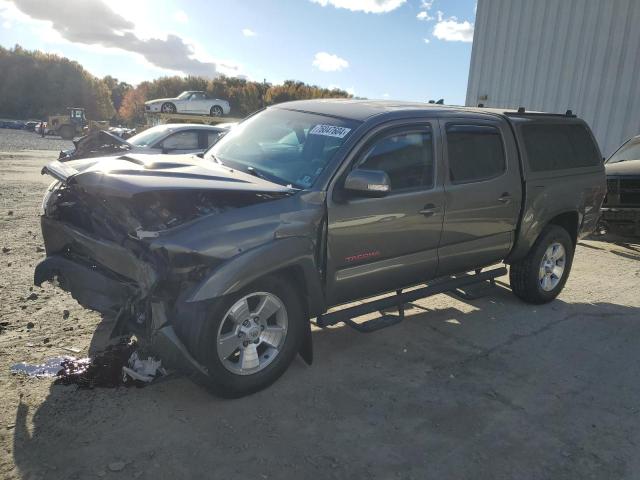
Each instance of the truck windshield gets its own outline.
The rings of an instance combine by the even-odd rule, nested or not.
[[[357,122],[309,113],[275,108],[271,108],[257,114],[233,128],[206,153],[205,157],[278,183],[302,189],[311,187],[317,178],[358,124]]]
[[[633,160],[640,160],[640,139],[635,140],[631,140],[626,143],[621,147],[608,159],[606,163],[610,164],[624,161]]]

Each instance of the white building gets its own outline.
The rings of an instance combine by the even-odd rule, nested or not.
[[[506,107],[562,113],[569,109],[588,122],[594,132],[604,155],[608,156],[625,140],[640,133],[640,0],[478,0],[466,102],[468,106]]]

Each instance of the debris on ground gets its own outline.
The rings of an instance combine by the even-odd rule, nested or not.
[[[69,346],[63,346],[62,349],[73,353],[80,353],[83,349],[79,347]]]
[[[34,292],[33,292],[25,299],[30,300],[34,300],[38,299],[38,295]]]
[[[106,350],[92,358],[86,358],[78,360],[63,362],[64,371],[59,376],[54,383],[66,385],[75,384],[82,388],[87,388],[104,387],[111,388],[123,385],[122,371],[122,367],[127,364],[129,358],[136,348],[136,342],[127,343],[123,342],[116,345],[109,346]]]
[[[25,362],[21,362],[12,366],[9,371],[13,374],[23,374],[32,377],[55,377],[63,368],[62,366],[63,362],[74,359],[73,357],[63,356],[57,356],[59,357],[54,357],[41,364],[29,364]]]
[[[123,376],[124,377],[128,376],[135,380],[148,383],[154,380],[158,376],[167,374],[166,370],[161,365],[161,361],[149,356],[146,360],[142,360],[139,356],[137,351],[134,351],[129,359],[128,366],[122,366]]]
[[[23,362],[13,365],[10,370],[12,374],[22,374],[32,377],[57,377],[54,383],[60,385],[77,385],[81,388],[89,388],[102,387],[111,388],[123,385],[128,386],[142,386],[167,373],[161,365],[161,361],[149,356],[143,360],[137,350],[137,343],[126,340],[116,345],[109,346],[106,350],[92,358],[78,358],[70,356],[60,356],[54,357],[41,364],[30,364]],[[75,347],[61,347],[66,350],[78,353],[83,349]]]
[[[29,329],[33,329],[35,326],[34,322],[29,321],[26,325],[26,328]]]
[[[10,323],[7,321],[4,321],[0,322],[0,333],[1,333],[5,330],[6,330]]]

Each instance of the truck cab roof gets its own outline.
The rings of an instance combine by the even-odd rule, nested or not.
[[[303,111],[352,120],[364,122],[374,117],[385,115],[392,117],[400,117],[412,114],[431,116],[459,114],[463,115],[474,114],[497,116],[510,118],[519,117],[539,117],[576,118],[569,112],[563,114],[499,108],[472,107],[401,101],[385,100],[328,99],[316,99],[295,101],[278,104],[272,108],[276,108]]]

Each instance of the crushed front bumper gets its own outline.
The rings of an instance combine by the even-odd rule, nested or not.
[[[118,316],[116,329],[119,334],[129,333],[144,334],[144,338],[138,337],[170,367],[186,369],[201,375],[207,373],[206,369],[193,358],[177,335],[169,318],[174,311],[167,308],[167,300],[154,292],[159,277],[156,267],[141,259],[132,251],[114,242],[98,239],[75,227],[46,216],[41,216],[41,224],[47,255],[35,268],[34,283],[40,285],[45,282],[57,280],[60,287],[71,294],[82,306],[99,312],[106,316]],[[179,298],[173,308],[182,315],[206,315],[208,302],[190,304]],[[131,313],[136,302],[143,306],[133,318]],[[136,322],[139,329],[127,328]]]
[[[157,275],[153,266],[139,258],[133,251],[111,241],[96,238],[73,226],[46,216],[41,216],[41,225],[47,257],[37,265],[34,274],[34,284],[39,285],[47,281],[57,280],[61,288],[67,291],[83,306],[107,315],[118,313],[122,308],[133,300],[143,298],[150,293],[157,280]]]

